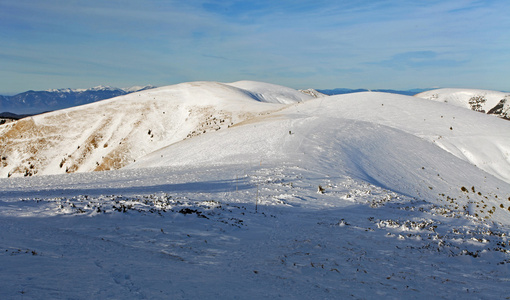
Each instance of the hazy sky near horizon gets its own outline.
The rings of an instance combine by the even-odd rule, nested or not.
[[[161,86],[190,81],[205,80],[227,82],[242,80],[254,80],[280,84],[295,88],[383,88],[400,89],[442,87],[457,87],[510,90],[510,1],[496,0],[434,0],[420,1],[376,0],[338,1],[316,0],[260,0],[256,1],[216,0],[165,1],[161,0],[86,0],[1,0],[0,5],[0,94],[11,94],[30,90],[43,90],[53,88],[85,88],[100,85],[123,87],[150,84]]]

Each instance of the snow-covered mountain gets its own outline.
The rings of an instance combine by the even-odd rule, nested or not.
[[[510,274],[510,122],[439,101],[386,93],[368,92],[317,98],[285,87],[258,82],[244,81],[235,83],[193,82],[154,89],[33,117],[0,126],[1,171],[0,187],[0,277],[2,298],[131,298],[143,299],[236,298],[298,298],[315,299],[338,298],[430,298],[506,299]]]
[[[0,113],[5,112],[9,112],[19,114],[35,114],[48,111],[52,111],[90,103],[123,95],[135,92],[155,88],[149,85],[147,86],[138,86],[123,89],[105,86],[99,86],[88,89],[52,89],[44,91],[28,91],[12,96],[4,96],[0,97]]]
[[[447,103],[480,112],[493,115],[510,120],[510,93],[499,92],[497,91],[474,89],[463,89],[446,88],[442,89],[439,89],[423,92],[416,95],[416,97]]]
[[[0,177],[42,174],[40,175],[117,169],[135,161],[140,157],[168,145],[208,132],[223,129],[261,114],[265,114],[283,108],[285,103],[296,103],[313,97],[291,89],[269,84],[263,84],[245,81],[228,84],[209,82],[194,82],[148,90],[90,104],[26,118],[0,127],[0,140],[3,144],[2,153],[4,166],[0,170]]]

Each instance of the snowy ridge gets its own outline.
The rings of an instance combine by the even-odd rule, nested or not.
[[[232,157],[247,159],[279,159],[288,157],[298,149],[297,145],[289,144],[288,140],[294,137],[292,133],[306,132],[301,135],[304,142],[309,141],[314,131],[323,136],[322,140],[317,140],[317,147],[331,139],[327,137],[331,130],[342,132],[347,128],[352,128],[353,132],[346,131],[347,135],[357,136],[369,132],[354,133],[355,126],[350,125],[348,120],[368,122],[368,126],[384,126],[420,138],[415,142],[435,145],[458,157],[503,180],[510,183],[510,142],[507,138],[510,126],[507,122],[461,109],[453,109],[447,105],[424,100],[418,100],[412,97],[382,93],[366,93],[332,96],[298,104],[272,115],[249,121],[254,128],[244,129],[250,132],[234,134],[234,130],[205,137],[176,145],[176,147],[187,147],[186,151],[177,149],[170,154],[164,155],[169,158],[161,160],[161,152],[154,153],[153,161],[140,160],[139,165],[143,166],[180,165],[212,163],[216,161],[233,161]],[[353,139],[347,136],[338,140],[340,149],[345,139]],[[383,156],[371,163],[386,163]],[[205,153],[202,148],[215,149]],[[418,146],[415,153],[421,152],[420,148],[426,146]],[[346,160],[356,161],[355,157]],[[278,128],[277,132],[270,128]]]
[[[144,86],[135,86],[124,88],[120,88],[123,90],[128,93],[137,92],[150,89],[156,88],[156,86],[150,85],[146,85]]]
[[[127,168],[171,166],[215,166],[219,164],[255,164],[259,162],[272,163],[285,162],[291,164],[300,162],[308,168],[318,168],[330,176],[348,175],[410,196],[432,198],[465,185],[466,181],[475,182],[489,192],[510,184],[510,141],[506,138],[510,129],[508,122],[461,109],[451,110],[450,106],[425,100],[418,101],[412,97],[379,93],[362,93],[354,95],[333,96],[297,104],[271,115],[259,117],[225,131],[203,136],[170,146],[140,159]],[[494,182],[491,188],[486,178],[493,177]],[[472,126],[473,122],[484,125]],[[466,180],[467,173],[471,179]]]
[[[414,95],[417,97],[451,104],[457,106],[467,108],[472,110],[495,115],[502,118],[510,119],[510,94],[496,91],[475,89],[462,89],[444,88],[424,92]]]
[[[282,87],[283,92],[279,93],[278,86],[246,82],[253,90],[240,89],[231,85],[209,82],[193,82],[139,92],[82,106],[31,117],[0,127],[0,139],[4,145],[2,166],[0,173],[2,177],[82,172],[117,169],[126,165],[146,154],[168,145],[208,132],[226,128],[257,115],[281,108],[281,104],[267,103],[280,101],[285,102],[301,101],[311,97],[290,89]],[[260,89],[266,91],[263,98],[260,94]]]
[[[312,98],[308,95],[304,95],[301,93],[296,93],[296,90],[293,89],[272,84],[256,82],[252,81],[240,81],[232,83],[228,84],[228,85],[249,91],[254,98],[262,102],[285,104],[291,104],[296,102],[300,102]]]

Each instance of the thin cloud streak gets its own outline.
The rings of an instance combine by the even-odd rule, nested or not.
[[[394,78],[391,85],[382,88],[405,88],[408,80],[402,81],[402,72],[410,74],[428,68],[442,68],[444,75],[419,77],[420,82],[413,82],[411,87],[449,84],[457,72],[477,68],[487,70],[496,69],[502,72],[501,64],[510,64],[502,61],[498,66],[493,65],[479,66],[481,62],[493,62],[483,58],[488,53],[502,53],[510,47],[508,32],[510,21],[505,12],[509,11],[510,3],[494,1],[397,1],[387,0],[347,2],[315,1],[181,1],[104,1],[92,0],[87,2],[19,0],[15,2],[0,4],[0,36],[3,42],[0,58],[0,65],[9,67],[0,69],[0,77],[6,86],[0,86],[0,94],[7,91],[7,86],[19,91],[41,87],[41,77],[17,76],[15,69],[41,69],[49,62],[59,66],[47,73],[76,74],[76,86],[88,76],[87,82],[103,81],[98,84],[119,83],[123,86],[140,83],[169,84],[192,80],[232,81],[246,79],[267,80],[297,88],[305,87],[332,88],[342,86],[380,88],[384,80],[379,77]],[[509,89],[502,79],[482,88]],[[404,54],[434,53],[434,57],[410,57]],[[10,56],[21,49],[30,49],[17,58]],[[55,75],[55,81],[45,78],[44,83],[52,82],[59,86],[60,77]],[[508,78],[510,74],[500,73],[501,78]],[[358,70],[349,77],[348,70]],[[91,74],[104,74],[94,79]]]

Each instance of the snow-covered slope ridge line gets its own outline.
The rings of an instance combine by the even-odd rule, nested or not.
[[[269,84],[254,82],[245,82],[226,84],[211,82],[191,82],[139,92],[90,104],[23,119],[17,122],[0,126],[0,141],[2,145],[0,177],[42,174],[52,174],[117,169],[135,161],[139,157],[176,142],[208,132],[222,129],[261,114],[265,114],[285,106],[279,103],[292,103],[312,98],[312,97],[288,88]],[[237,88],[237,84],[246,88]]]
[[[458,191],[469,183],[483,190],[481,196],[504,187],[508,190],[510,179],[510,141],[507,137],[510,130],[509,122],[460,108],[452,107],[446,104],[405,96],[369,92],[365,93],[326,97],[297,104],[270,115],[258,117],[222,132],[206,135],[179,143],[148,155],[127,168],[135,168],[167,166],[180,167],[187,166],[204,167],[222,164],[252,165],[259,163],[284,163],[328,173],[322,175],[329,177],[352,176],[375,185],[418,198],[437,199]],[[461,205],[468,205],[465,197]]]
[[[249,92],[252,97],[262,102],[288,104],[290,104],[303,101],[312,98],[311,95],[304,95],[291,88],[281,86],[267,83],[263,83],[252,81],[239,81],[233,83],[227,84],[229,85]]]
[[[424,92],[414,95],[417,97],[447,103],[480,112],[495,115],[502,118],[510,120],[510,93],[499,92],[497,91],[473,89],[464,89],[444,88]]]

